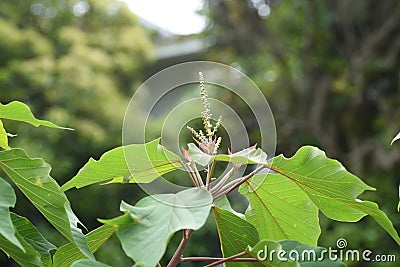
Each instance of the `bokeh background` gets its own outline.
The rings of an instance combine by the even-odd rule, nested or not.
[[[0,6],[0,103],[18,100],[29,105],[37,116],[75,129],[75,131],[62,131],[4,122],[9,132],[19,134],[10,141],[12,147],[23,147],[31,156],[43,158],[53,166],[52,175],[61,184],[72,178],[90,157],[98,158],[105,151],[121,144],[121,132],[124,113],[130,98],[141,83],[159,70],[178,63],[194,60],[209,60],[223,63],[242,70],[258,85],[269,102],[275,117],[277,132],[277,152],[290,156],[301,146],[306,144],[315,145],[326,151],[328,156],[340,160],[346,168],[360,177],[378,191],[365,193],[362,197],[377,202],[400,231],[400,215],[397,210],[400,169],[400,144],[390,145],[390,141],[400,129],[400,5],[398,0],[375,1],[326,0],[269,0],[209,0],[199,1],[199,14],[205,26],[196,32],[176,33],[135,14],[135,4],[116,0],[1,0]],[[357,223],[343,223],[331,221],[321,215],[322,233],[319,245],[336,247],[336,239],[346,238],[351,249],[370,249],[377,253],[397,255],[397,263],[362,263],[348,262],[349,266],[398,266],[400,259],[399,246],[368,216]],[[132,204],[145,195],[137,185],[119,185],[95,186],[66,192],[76,213],[90,230],[98,226],[97,218],[109,218],[119,215],[119,204],[122,199]],[[211,216],[207,226],[195,233],[184,255],[189,256],[220,256],[219,247],[215,226]],[[56,245],[66,243],[26,200],[23,195],[19,194],[15,211],[26,216]],[[132,266],[132,261],[122,255],[120,245],[113,237],[96,254],[99,260],[114,266]],[[172,20],[180,20],[175,14],[185,0],[164,8],[155,0],[148,13],[162,14]],[[221,95],[222,100],[241,113],[246,122],[246,110],[231,95]],[[257,124],[246,123],[252,143],[257,143]],[[165,259],[170,257],[181,237],[178,233],[172,240]],[[0,266],[16,266],[5,254],[0,253]],[[190,20],[185,17],[181,24],[191,24]],[[181,266],[201,266],[188,263]]]

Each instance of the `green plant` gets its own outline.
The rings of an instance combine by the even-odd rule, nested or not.
[[[182,159],[161,145],[159,139],[143,144],[134,144],[115,148],[103,154],[99,160],[90,159],[75,177],[60,187],[50,175],[50,166],[41,159],[32,159],[21,149],[8,147],[8,134],[0,123],[0,169],[58,231],[68,239],[69,244],[57,248],[46,240],[29,220],[9,211],[16,203],[14,188],[4,179],[0,177],[0,248],[22,266],[108,266],[95,260],[93,253],[115,233],[118,237],[124,251],[139,266],[158,266],[170,239],[175,233],[181,231],[183,235],[182,240],[175,253],[169,262],[168,267],[173,267],[181,262],[196,261],[210,262],[209,267],[224,263],[229,266],[345,266],[340,260],[327,258],[319,262],[311,260],[288,261],[280,257],[266,257],[264,249],[300,253],[311,250],[318,258],[323,258],[324,249],[316,245],[321,232],[318,217],[319,211],[335,221],[355,222],[369,214],[400,246],[400,237],[385,213],[381,211],[376,203],[357,199],[366,190],[375,190],[349,172],[336,160],[328,158],[322,150],[311,146],[303,146],[291,159],[280,155],[269,160],[261,149],[254,146],[235,153],[217,154],[222,139],[216,136],[222,117],[212,126],[210,107],[204,87],[204,81],[201,77],[200,86],[204,109],[202,115],[205,132],[188,127],[193,134],[195,142],[187,145]],[[124,215],[111,219],[101,219],[102,226],[84,235],[78,227],[79,221],[72,211],[64,192],[74,187],[79,188],[98,183],[147,183],[182,167],[194,186],[174,194],[161,194],[148,196],[137,202],[135,206],[122,202],[120,208]],[[199,257],[183,257],[183,252],[193,232],[204,225],[211,210],[214,215],[219,234],[223,258]],[[0,105],[0,119],[18,120],[38,126],[62,128],[52,123],[34,118],[27,106],[19,102],[13,102],[7,105]],[[233,210],[226,195],[237,188],[250,202],[245,214],[241,214]],[[227,171],[215,181],[214,167],[221,163],[229,163]],[[247,173],[236,177],[239,168],[246,165],[254,167]]]

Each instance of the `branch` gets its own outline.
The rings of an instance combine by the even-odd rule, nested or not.
[[[185,170],[191,180],[194,185],[194,186],[199,187],[201,186],[196,182],[196,180],[193,176],[191,170],[189,168],[184,162],[180,161],[181,164]]]
[[[206,261],[213,262],[220,261],[225,259],[227,258],[209,257],[186,257],[181,259],[181,262],[190,262],[188,261],[197,262]],[[233,258],[235,259],[231,259],[227,262],[253,262],[258,261],[257,259],[253,258]]]
[[[193,162],[191,163],[192,167],[190,165],[189,167],[192,171],[193,169],[194,174],[197,179],[198,182],[200,186],[204,186],[204,184],[201,176],[200,173],[199,173],[195,162]]]
[[[215,163],[214,159],[211,163],[211,164],[208,165],[208,169],[206,170],[208,170],[206,180],[206,189],[208,190],[210,189],[211,179],[212,181],[212,177],[214,170]]]
[[[181,260],[182,254],[193,232],[193,230],[191,229],[187,229],[183,230],[183,236],[181,242],[178,247],[170,261],[167,266],[168,267],[175,267]]]
[[[215,193],[219,191],[225,184],[234,174],[237,168],[233,167],[225,174],[225,176],[221,178],[215,186],[210,189],[211,194],[212,193]]]
[[[256,174],[260,171],[265,168],[271,168],[264,164],[258,167],[253,171],[247,175],[241,178],[233,180],[234,181],[239,180],[237,183],[230,188],[226,189],[227,190],[218,193],[213,197],[214,199],[214,201],[225,195],[229,193],[238,187]]]
[[[205,266],[203,267],[211,267],[216,266],[222,263],[227,262],[228,262],[235,259],[240,257],[246,255],[246,252],[244,251],[242,252],[241,252],[232,256],[225,258],[219,259],[221,260],[215,261],[215,262]]]

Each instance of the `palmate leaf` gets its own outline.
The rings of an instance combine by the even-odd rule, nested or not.
[[[94,258],[89,249],[85,238],[81,231],[77,226],[79,220],[72,211],[68,199],[62,191],[56,181],[49,175],[51,167],[41,159],[32,159],[28,157],[22,149],[13,149],[9,150],[0,151],[0,168],[14,183],[33,204],[59,232],[78,247],[87,258]]]
[[[329,267],[345,267],[342,261],[338,259],[334,260],[329,258],[328,250],[324,248],[306,245],[297,241],[287,240],[283,240],[278,242],[269,240],[261,240],[254,247],[249,247],[246,251],[248,256],[258,259],[261,266],[286,267],[322,267],[320,266]],[[338,257],[340,255],[334,255]]]
[[[58,248],[56,252],[53,257],[53,267],[65,267],[69,266],[76,261],[86,258],[83,254],[75,245],[70,243]],[[115,233],[115,227],[104,225],[92,231],[86,235],[87,242],[91,252],[94,253]]]
[[[13,101],[8,104],[4,105],[0,103],[0,119],[6,119],[24,122],[32,125],[36,127],[40,126],[44,126],[54,128],[65,129],[72,130],[72,129],[59,126],[51,122],[44,120],[36,119],[30,110],[30,109],[27,105],[21,102],[17,101]]]
[[[270,169],[278,173],[276,174],[266,174],[266,182],[272,177],[280,176],[290,180],[305,192],[311,201],[328,217],[335,220],[349,222],[354,222],[359,220],[369,214],[400,246],[400,238],[392,223],[384,212],[381,211],[376,203],[357,199],[358,195],[367,190],[373,190],[375,189],[367,185],[357,177],[346,170],[341,163],[335,160],[328,158],[323,151],[315,147],[306,146],[299,149],[295,155],[291,158],[286,158],[282,155],[276,157],[270,161]],[[254,209],[254,213],[259,213],[263,211]]]
[[[250,182],[243,184],[240,188],[239,192],[245,196],[249,200],[250,204],[246,212],[246,219],[254,225],[258,230],[261,239],[277,240],[290,239],[297,240],[305,244],[316,245],[321,231],[319,226],[318,209],[309,198],[306,193],[293,182],[283,176],[276,174],[260,174],[254,176]]]
[[[89,185],[101,182],[115,182],[148,183],[166,173],[176,170],[181,166],[179,162],[180,158],[159,144],[160,138],[145,144],[134,144],[116,148],[109,151],[103,154],[98,161],[91,158],[79,172],[76,176],[62,186],[61,189],[65,191],[74,187],[79,188]]]
[[[121,242],[123,249],[128,256],[134,260],[137,266],[150,267],[154,267],[161,258],[165,252],[166,247],[169,240],[175,232],[185,229],[191,229],[196,230],[203,226],[208,216],[212,203],[212,196],[205,188],[191,188],[174,194],[164,194],[149,196],[141,199],[134,207],[122,201],[120,209],[126,214],[119,217],[108,220],[99,220],[103,223],[113,226],[117,228],[117,235]]]
[[[10,184],[7,183],[4,179],[0,177],[0,234],[6,239],[24,252],[24,248],[15,235],[15,231],[14,226],[11,219],[11,214],[9,210],[10,207],[14,207],[16,200],[15,192],[14,191]]]
[[[246,250],[248,246],[254,246],[259,240],[259,236],[256,228],[252,224],[237,216],[231,212],[227,210],[214,206],[213,210],[216,223],[220,240],[222,253],[225,258],[235,255]],[[228,262],[224,264],[229,267],[239,267],[256,266],[257,263],[247,262]]]
[[[23,251],[19,248],[9,241],[2,236],[0,236],[0,248],[8,255],[12,258],[19,264],[22,266],[30,267],[35,266],[52,266],[52,262],[51,258],[50,251],[56,249],[54,245],[48,242],[32,224],[29,220],[25,218],[12,213],[11,218],[16,230],[16,235],[25,250]]]

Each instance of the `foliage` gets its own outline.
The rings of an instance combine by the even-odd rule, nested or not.
[[[41,159],[31,159],[21,148],[6,148],[0,151],[0,168],[9,179],[68,241],[67,245],[58,247],[48,242],[45,238],[28,219],[10,212],[16,201],[14,190],[4,179],[0,178],[1,203],[0,248],[22,266],[108,266],[96,260],[93,255],[115,232],[120,241],[124,252],[140,266],[157,266],[163,256],[170,240],[176,232],[182,231],[184,237],[167,266],[174,267],[181,262],[197,260],[212,261],[211,267],[223,263],[230,266],[319,266],[318,258],[326,266],[345,266],[339,259],[321,258],[326,250],[316,245],[321,232],[319,226],[318,209],[334,220],[354,222],[367,215],[372,216],[400,246],[400,237],[386,214],[379,209],[376,203],[356,199],[363,191],[373,189],[347,170],[337,161],[329,158],[320,149],[310,146],[301,147],[291,159],[280,155],[268,160],[265,153],[254,146],[235,153],[216,154],[222,138],[215,136],[218,125],[212,126],[206,94],[202,93],[202,102],[206,111],[202,113],[206,135],[188,127],[197,138],[198,145],[188,144],[189,151],[184,150],[185,159],[181,159],[163,147],[157,139],[144,145],[138,144],[123,146],[108,151],[97,161],[90,159],[78,174],[61,188],[50,175],[50,166]],[[101,181],[147,183],[168,172],[176,170],[179,166],[184,167],[194,187],[172,194],[160,194],[147,196],[132,206],[122,200],[120,209],[124,214],[116,218],[99,220],[103,225],[84,236],[78,226],[78,221],[63,190],[90,185]],[[200,229],[206,221],[212,207],[220,239],[223,258],[194,258],[182,256],[193,231]],[[48,127],[63,128],[49,122],[35,119],[27,106],[17,102],[13,104],[1,105],[0,118],[25,122]],[[232,209],[226,195],[240,187],[239,192],[249,200],[249,207],[243,216]],[[228,171],[214,182],[212,181],[214,165],[222,161],[231,163]],[[233,178],[239,166],[259,164],[244,176]],[[316,258],[307,259],[293,257],[304,252],[314,254]],[[272,256],[271,251],[287,253],[289,257]],[[206,167],[205,178],[200,173],[196,166]],[[16,106],[23,108],[24,113],[14,112]],[[268,173],[258,174],[266,169]],[[134,164],[129,166],[131,160]]]
[[[17,100],[28,104],[36,116],[62,125],[67,125],[76,131],[49,131],[40,127],[34,130],[32,126],[6,120],[0,121],[0,147],[23,147],[30,158],[41,157],[54,167],[51,174],[61,185],[73,176],[90,156],[96,157],[104,151],[121,144],[120,130],[128,98],[137,84],[146,79],[146,66],[154,61],[154,47],[151,41],[151,32],[140,24],[139,20],[122,1],[113,0],[2,0],[0,6],[0,101],[4,104]],[[93,199],[108,198],[101,210],[116,215],[120,198],[131,200],[139,197],[143,194],[138,190],[126,187],[120,191],[116,186],[110,186],[107,192],[101,192],[95,188],[90,188],[79,196],[79,204],[72,208],[88,228],[94,229],[101,225],[96,221],[99,209],[93,209]],[[30,214],[29,219],[38,226],[51,242],[58,246],[64,245],[67,241],[48,224],[43,223],[43,216],[21,195],[18,199],[15,212],[21,214]],[[5,255],[0,255],[0,266],[6,265],[9,261]],[[112,240],[108,250],[118,249],[118,243]],[[74,192],[67,192],[68,198],[74,199]],[[124,266],[130,259],[120,262]],[[7,128],[7,133],[3,131],[3,126]],[[21,136],[13,137],[17,133]]]
[[[119,131],[127,102],[125,96],[131,93],[133,86],[144,78],[141,73],[146,62],[150,62],[153,57],[153,51],[148,32],[140,25],[136,16],[121,2],[114,0],[98,1],[90,1],[4,0],[0,12],[0,87],[2,102],[18,100],[28,103],[36,114],[53,121],[67,124],[76,129],[74,142],[65,134],[59,132],[47,133],[47,138],[41,138],[42,131],[30,131],[17,123],[7,125],[11,133],[22,129],[27,132],[26,136],[35,139],[34,145],[21,138],[14,138],[10,140],[15,146],[26,147],[29,153],[44,155],[52,163],[61,167],[53,171],[57,177],[70,177],[91,154],[83,152],[81,148],[96,154],[120,143]],[[0,144],[4,136],[0,130]]]

